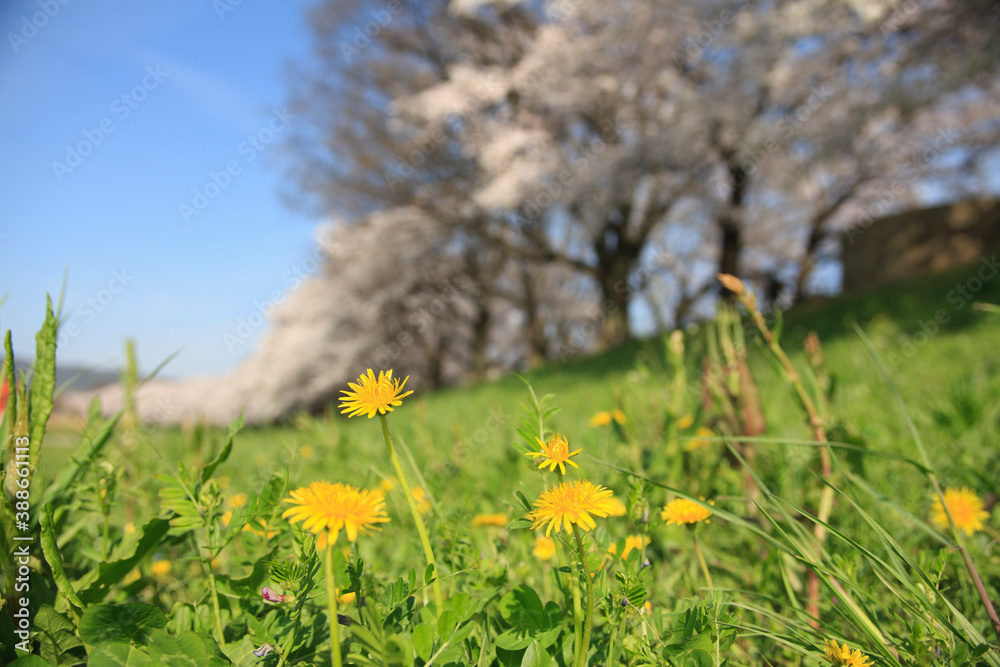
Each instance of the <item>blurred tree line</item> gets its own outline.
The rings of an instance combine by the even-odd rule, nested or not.
[[[994,0],[552,0],[428,0],[424,2],[325,0],[309,12],[315,50],[295,71],[291,88],[297,119],[288,145],[295,200],[336,220],[335,241],[342,259],[328,263],[330,288],[358,293],[377,329],[358,331],[365,360],[380,354],[392,364],[432,382],[448,382],[621,343],[637,334],[670,328],[709,313],[718,294],[717,271],[741,275],[789,303],[829,284],[841,231],[916,203],[928,188],[953,199],[986,188],[984,167],[998,141],[1000,11]]]

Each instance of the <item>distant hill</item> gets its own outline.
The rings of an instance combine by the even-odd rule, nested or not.
[[[85,367],[71,364],[59,364],[57,359],[56,378],[57,389],[72,380],[71,388],[75,391],[86,391],[117,382],[119,378],[119,372],[106,370],[91,370]],[[18,378],[23,372],[26,377],[30,376],[32,362],[26,362],[20,359],[15,359],[15,368]]]

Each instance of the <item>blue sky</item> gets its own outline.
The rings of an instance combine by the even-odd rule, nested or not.
[[[304,60],[311,44],[301,0],[268,3],[226,0],[79,1],[17,1],[0,4],[0,92],[0,296],[8,295],[0,310],[0,330],[12,329],[15,352],[22,360],[32,357],[35,333],[43,318],[45,292],[57,298],[65,271],[69,271],[64,313],[68,317],[58,356],[61,363],[119,366],[124,338],[135,337],[141,369],[147,372],[174,351],[184,349],[164,374],[178,376],[218,373],[233,368],[251,349],[267,326],[251,327],[252,335],[239,345],[224,336],[235,333],[241,319],[261,323],[254,304],[287,292],[300,273],[316,265],[311,259],[316,219],[282,204],[281,138],[295,120],[281,114],[290,93],[284,75],[290,63]],[[195,189],[213,197],[195,202]],[[213,188],[211,173],[225,187]],[[181,204],[191,207],[185,220]]]

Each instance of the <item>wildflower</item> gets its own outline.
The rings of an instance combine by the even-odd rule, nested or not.
[[[626,417],[623,411],[617,408],[612,411],[612,417],[615,422],[620,425],[624,425],[626,421]]]
[[[264,644],[259,648],[254,650],[253,653],[256,657],[261,658],[265,657],[270,653],[276,650],[274,646],[270,644]]]
[[[290,596],[283,595],[278,593],[269,587],[266,586],[262,588],[262,596],[264,601],[280,603],[289,599]]]
[[[136,525],[132,522],[126,522],[123,529],[124,534],[129,535],[136,533]]]
[[[683,416],[677,420],[677,427],[680,429],[686,429],[692,426],[694,422],[694,417],[689,414]]]
[[[568,442],[564,436],[556,434],[546,443],[536,437],[537,441],[541,448],[542,452],[530,452],[525,455],[534,458],[541,457],[543,462],[538,465],[538,469],[542,469],[547,465],[552,472],[559,468],[559,474],[564,475],[566,463],[578,468],[577,464],[571,460],[571,457],[577,455],[582,449],[570,452]]]
[[[589,531],[596,526],[592,514],[601,517],[607,517],[612,506],[613,495],[611,490],[587,481],[578,481],[570,483],[564,483],[543,492],[534,504],[537,508],[529,516],[534,522],[531,529],[537,529],[546,524],[546,537],[554,527],[557,531],[561,528],[570,533],[571,525],[576,524],[585,531]]]
[[[395,483],[390,479],[387,478],[382,480],[379,486],[380,490],[384,493],[388,492],[395,488]]]
[[[167,560],[158,560],[153,562],[151,569],[151,571],[154,577],[164,577],[168,575],[172,569],[171,561]]]
[[[381,493],[358,489],[339,483],[333,484],[323,481],[319,481],[293,491],[284,501],[296,505],[284,511],[281,518],[288,518],[291,523],[303,522],[302,527],[318,535],[317,549],[322,549],[329,543],[335,542],[341,529],[346,530],[349,542],[354,542],[359,534],[367,534],[378,529],[375,525],[389,520],[384,511],[384,500]]]
[[[507,518],[506,514],[500,513],[496,513],[492,514],[480,514],[473,517],[471,524],[474,527],[490,526],[497,527],[504,527],[507,523]]]
[[[624,516],[627,512],[626,506],[617,498],[612,498],[609,507],[608,516],[613,517]]]
[[[233,510],[228,510],[219,518],[222,524],[227,527],[231,523],[233,512]]]
[[[971,490],[963,486],[960,490],[952,488],[946,489],[944,493],[944,502],[947,507],[948,512],[946,513],[939,497],[934,499],[932,521],[942,529],[947,529],[949,525],[947,514],[950,514],[956,528],[963,530],[967,536],[972,536],[975,532],[983,529],[983,520],[989,518],[989,513],[985,511],[982,500]]]
[[[694,437],[689,440],[685,446],[685,451],[690,451],[709,446],[712,442],[704,438],[710,438],[715,436],[715,432],[706,427],[698,427],[694,433]]]
[[[268,529],[267,523],[264,518],[258,517],[255,522],[260,526],[260,530],[250,522],[242,526],[241,532],[250,532],[257,536],[266,539],[270,539],[279,533],[275,530]]]
[[[425,490],[421,487],[415,487],[412,491],[413,497],[417,505],[418,511],[422,514],[428,513],[432,507]]]
[[[299,453],[302,458],[306,460],[312,459],[315,454],[314,448],[310,445],[305,445],[300,448]]]
[[[141,579],[141,574],[138,568],[135,568],[129,572],[123,580],[122,583],[126,586],[137,581]]]
[[[686,499],[675,499],[666,505],[661,513],[661,518],[665,521],[667,525],[675,524],[679,525],[686,524],[694,524],[700,521],[710,522],[711,511],[701,505]],[[709,501],[709,504],[714,505],[714,501]]]
[[[622,560],[626,559],[631,551],[635,549],[641,550],[650,543],[649,537],[640,535],[631,535],[626,538],[625,543],[621,557]]]
[[[244,507],[248,500],[247,494],[243,493],[237,493],[230,497],[227,501],[227,505],[231,508],[237,508]]]
[[[602,411],[592,416],[588,422],[589,426],[594,428],[609,425],[612,421],[613,417],[611,413],[606,411]]]
[[[351,603],[355,601],[356,597],[356,592],[353,591],[345,593],[340,594],[338,590],[337,599],[339,603],[346,605]]]
[[[538,534],[532,554],[537,558],[544,561],[549,560],[556,554],[556,546],[555,542],[552,538]]]
[[[377,379],[372,369],[368,369],[367,374],[362,374],[358,379],[357,383],[348,383],[351,390],[341,390],[343,396],[340,403],[341,413],[352,417],[362,415],[372,418],[378,413],[383,415],[401,405],[402,399],[414,392],[400,393],[408,380],[408,376],[401,381],[392,379],[392,369],[386,372],[380,371]]]
[[[835,640],[827,640],[825,646],[825,651],[827,659],[834,665],[849,667],[868,667],[872,664],[867,656],[858,650],[851,650],[845,642],[840,648]]]

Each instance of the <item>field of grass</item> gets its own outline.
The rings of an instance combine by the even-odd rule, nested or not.
[[[1000,304],[1000,280],[987,281],[968,299],[956,290],[976,274],[974,267],[879,291],[803,306],[782,317],[780,346],[767,347],[751,319],[703,324],[678,337],[637,342],[587,359],[573,359],[484,385],[424,393],[418,385],[386,419],[405,477],[417,491],[436,568],[431,569],[377,418],[303,415],[283,426],[224,430],[206,427],[146,430],[125,415],[116,423],[93,414],[83,433],[53,430],[30,452],[37,467],[31,480],[30,639],[18,665],[331,665],[449,665],[1000,665],[997,637],[982,594],[998,602],[1000,583],[996,505],[1000,464],[1000,314],[972,307],[973,301]],[[290,492],[319,479],[384,492],[388,522],[352,543],[342,531],[334,549],[317,548],[311,536],[282,517]],[[624,506],[588,531],[553,532],[557,548],[549,554],[528,516],[540,494],[566,480],[606,486]],[[14,661],[17,623],[14,503],[9,447],[4,515],[5,614],[0,615],[0,664]],[[933,522],[935,487],[973,491],[992,514],[970,535]],[[538,469],[525,454],[556,434],[564,435],[575,455],[565,477]],[[660,513],[675,499],[689,499],[691,511],[711,509],[711,521],[669,526]],[[340,651],[331,650],[330,576],[342,595],[337,610],[354,621],[339,628]],[[822,351],[802,351],[810,330],[817,333]],[[831,638],[868,657],[825,648]],[[44,387],[31,387],[33,406],[44,405]],[[802,382],[790,382],[781,349]],[[30,419],[22,432],[40,433]],[[816,418],[810,425],[803,397]]]

